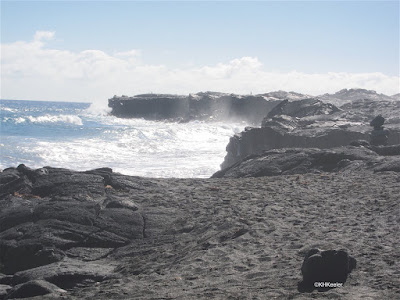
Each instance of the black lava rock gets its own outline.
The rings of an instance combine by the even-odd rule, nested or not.
[[[303,277],[303,281],[299,282],[298,289],[301,292],[311,292],[316,288],[321,291],[336,287],[341,287],[346,282],[348,275],[356,266],[356,260],[352,257],[344,250],[327,250],[323,251],[319,249],[311,249],[306,255],[302,265],[301,270]]]
[[[375,130],[378,130],[383,127],[383,125],[385,121],[385,119],[380,115],[376,117],[370,122],[370,126],[374,127]]]

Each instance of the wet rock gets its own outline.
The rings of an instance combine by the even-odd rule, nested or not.
[[[301,269],[303,280],[299,282],[298,289],[301,292],[310,292],[316,288],[321,291],[335,287],[339,287],[346,282],[348,275],[356,266],[356,260],[352,257],[344,250],[327,250],[323,251],[318,249],[311,249],[305,256]]]

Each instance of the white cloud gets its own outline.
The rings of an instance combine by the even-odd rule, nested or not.
[[[364,88],[391,95],[399,92],[399,84],[400,80],[398,76],[390,76],[380,73],[339,73],[309,74],[295,71],[284,73],[266,71],[261,62],[255,57],[243,57],[209,66],[181,68],[179,69],[169,68],[164,65],[147,64],[142,62],[140,56],[140,51],[136,49],[111,55],[99,50],[89,50],[78,52],[47,48],[43,40],[54,38],[54,32],[40,31],[35,34],[33,41],[2,44],[1,61],[1,98],[10,99],[28,99],[78,101],[92,101],[106,104],[108,99],[115,94],[119,95],[123,94],[130,95],[141,93],[154,92],[186,94],[201,91],[209,90],[242,94],[253,93],[261,93],[276,90],[294,91],[316,95],[328,92],[332,93],[344,88]]]
[[[132,50],[123,52],[119,52],[115,53],[116,56],[127,57],[135,57],[140,56],[140,50],[137,50],[136,49]]]
[[[35,35],[34,36],[34,41],[49,40],[53,39],[55,34],[55,32],[53,31],[36,31]]]

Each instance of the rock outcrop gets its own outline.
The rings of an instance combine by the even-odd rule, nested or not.
[[[250,123],[259,124],[262,120],[275,105],[282,100],[270,99],[261,95],[251,96],[253,95],[242,96],[238,95],[207,92],[208,93],[199,93],[187,96],[158,94],[146,94],[129,97],[124,96],[111,98],[108,105],[112,108],[111,114],[119,117],[132,118],[143,118],[153,120],[166,120],[179,121],[202,120],[211,120],[215,121],[228,120],[234,120],[245,121]]]
[[[386,146],[388,142],[388,138],[389,132],[388,130],[385,130],[383,125],[385,121],[385,119],[380,115],[376,117],[370,122],[370,124],[374,129],[371,133],[371,144],[375,146],[382,146],[380,145]]]
[[[221,165],[221,169],[227,168],[250,155],[258,154],[265,150],[296,147],[329,148],[349,145],[353,140],[365,140],[370,141],[370,129],[369,122],[376,116],[375,112],[387,112],[390,117],[387,120],[385,134],[387,138],[387,145],[393,145],[400,144],[400,128],[395,115],[400,115],[400,102],[376,103],[371,104],[371,100],[362,100],[344,105],[340,108],[328,103],[323,102],[317,99],[303,99],[293,101],[285,100],[272,109],[262,122],[261,127],[247,128],[242,132],[232,137],[226,149],[227,155]]]
[[[391,96],[380,94],[373,90],[362,89],[356,88],[350,89],[343,89],[333,94],[328,94],[328,93],[321,95],[317,97],[323,101],[328,102],[340,106],[346,103],[351,103],[355,101],[363,100],[367,99],[374,102],[378,102],[382,101],[386,102],[389,101],[397,100],[396,95]]]
[[[216,178],[231,178],[254,177],[285,175],[328,172],[352,172],[356,170],[369,170],[372,172],[391,171],[400,172],[400,145],[387,147],[361,146],[360,147],[352,146],[340,147],[328,149],[308,148],[283,148],[265,151],[261,154],[249,156],[242,160],[227,168],[217,172],[211,177]],[[381,155],[387,154],[386,157]]]
[[[333,105],[328,103],[325,103],[315,98],[309,98],[300,100],[290,101],[287,99],[284,100],[276,106],[267,114],[267,118],[271,118],[278,115],[283,115],[300,118],[318,115],[330,115],[340,111],[340,109]]]
[[[0,199],[0,272],[14,277],[6,283],[20,284],[11,291],[10,298],[27,294],[31,296],[46,294],[52,287],[32,280],[45,280],[62,288],[70,288],[89,280],[96,282],[114,277],[113,266],[106,263],[91,263],[87,261],[106,256],[113,249],[129,244],[132,240],[143,239],[145,233],[145,211],[128,198],[121,199],[108,191],[117,188],[136,188],[128,185],[108,168],[98,169],[86,172],[76,172],[64,169],[47,167],[35,170],[21,165],[16,168],[9,168],[0,173],[0,188],[2,192]],[[160,227],[164,225],[153,221],[153,226]]]

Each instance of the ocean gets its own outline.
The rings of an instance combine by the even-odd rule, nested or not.
[[[22,163],[32,168],[39,168],[45,166],[66,168],[80,171],[109,166],[114,172],[145,177],[206,178],[218,171],[226,153],[225,149],[230,137],[244,129],[246,123],[220,122],[205,122],[195,121],[187,123],[178,123],[119,118],[109,115],[108,109],[97,107],[89,103],[0,100],[0,151],[1,157],[0,168],[15,167]]]

